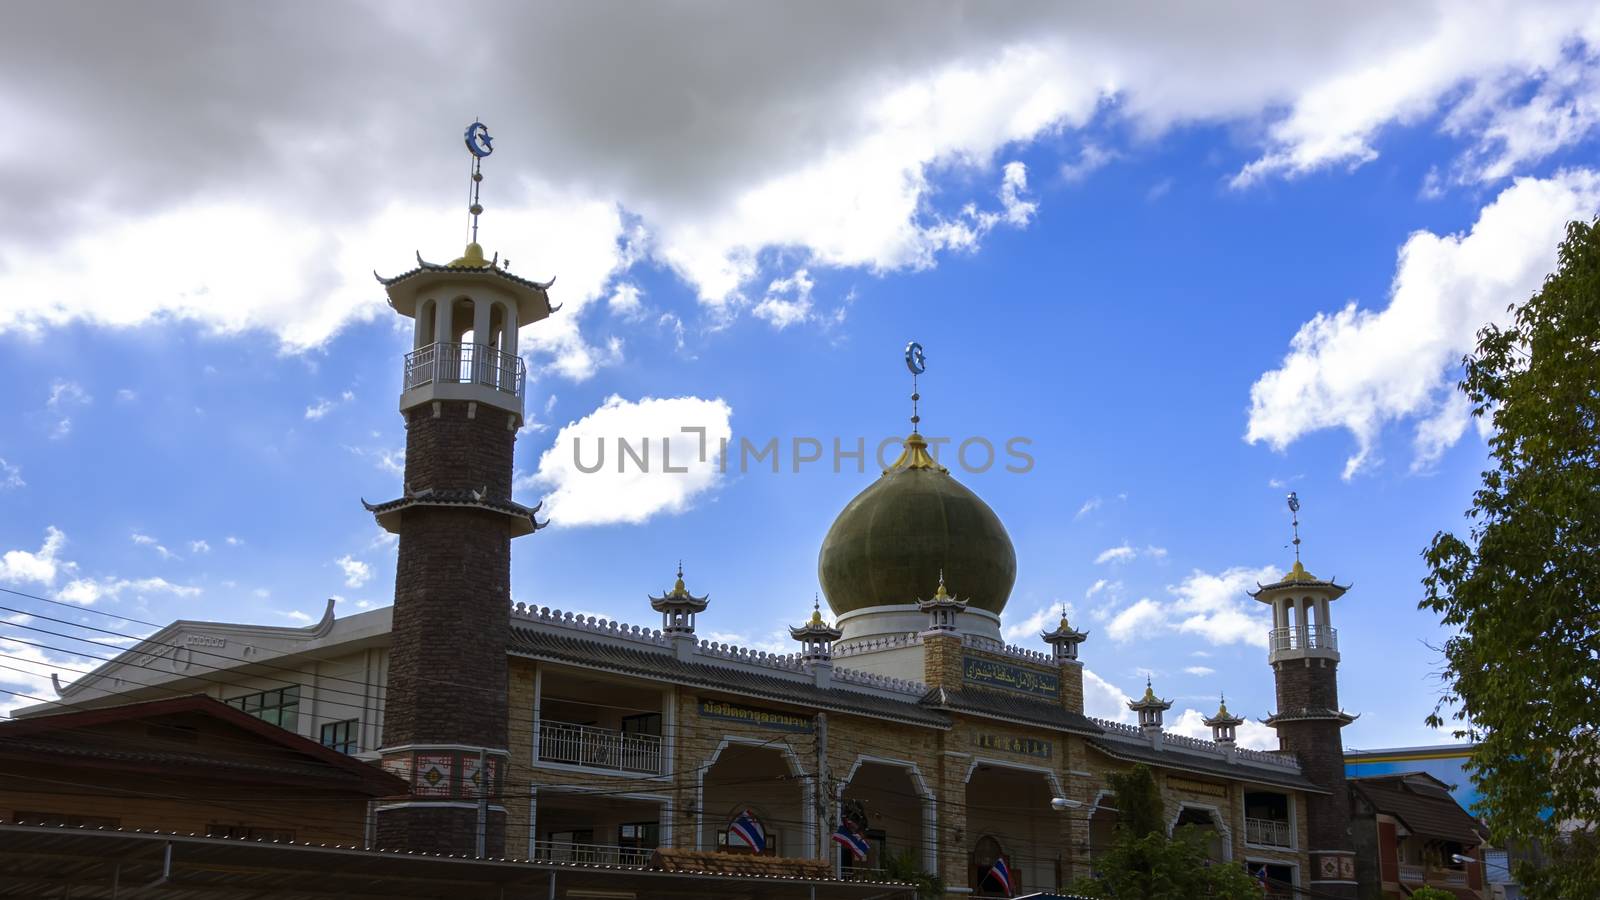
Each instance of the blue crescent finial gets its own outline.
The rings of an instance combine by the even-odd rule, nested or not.
[[[467,127],[464,136],[466,146],[470,153],[481,159],[493,153],[492,139],[486,127],[483,123],[476,121]]]

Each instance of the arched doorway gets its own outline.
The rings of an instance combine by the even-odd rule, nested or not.
[[[1012,895],[1060,887],[1065,854],[1063,818],[1051,806],[1052,799],[1063,794],[1049,770],[978,760],[970,768],[965,792],[968,869],[968,887],[981,896],[1008,896],[990,873],[996,859],[1004,860]]]
[[[856,763],[839,793],[842,809],[866,820],[863,835],[869,847],[868,857],[860,861],[842,847],[838,847],[841,870],[882,870],[889,856],[908,857],[919,870],[932,873],[937,871],[937,856],[933,845],[931,796],[919,773],[911,763],[861,759]]]
[[[1206,840],[1206,854],[1209,859],[1219,862],[1229,861],[1232,857],[1229,833],[1216,810],[1211,808],[1186,805],[1182,807],[1172,826],[1173,833],[1183,826],[1191,826],[1204,833]]]
[[[784,746],[746,744],[729,739],[716,752],[713,763],[702,772],[696,845],[699,849],[750,852],[744,842],[735,837],[730,840],[730,828],[745,810],[752,812],[764,837],[764,856],[814,857],[808,783],[792,750]]]

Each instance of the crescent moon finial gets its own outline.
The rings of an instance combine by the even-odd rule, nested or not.
[[[920,398],[917,386],[917,377],[926,370],[926,359],[922,345],[915,341],[911,341],[906,346],[904,356],[906,365],[913,377],[913,391],[911,397],[913,404],[913,413],[911,420],[913,434],[918,433],[920,420],[918,405]]]

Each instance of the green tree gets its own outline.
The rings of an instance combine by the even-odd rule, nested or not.
[[[1209,862],[1206,856],[1206,837],[1203,830],[1186,825],[1169,838],[1165,832],[1162,800],[1151,770],[1138,764],[1130,772],[1108,776],[1109,786],[1115,795],[1119,819],[1111,846],[1095,856],[1095,876],[1074,883],[1073,892],[1087,897],[1123,900],[1191,900],[1208,897],[1217,900],[1261,900],[1262,889],[1239,864]]]
[[[1516,872],[1531,898],[1600,897],[1600,854],[1565,852],[1570,840],[1559,833],[1563,822],[1600,823],[1600,616],[1596,593],[1600,588],[1600,221],[1569,224],[1557,270],[1527,302],[1514,307],[1511,325],[1480,330],[1476,350],[1465,359],[1461,386],[1477,417],[1491,417],[1493,468],[1485,472],[1467,515],[1472,525],[1466,538],[1440,531],[1424,554],[1429,567],[1422,604],[1458,631],[1443,647],[1445,692],[1428,722],[1438,728],[1448,716],[1463,724],[1457,734],[1480,742],[1468,767],[1482,798],[1480,809],[1496,841],[1543,846],[1551,861],[1537,870],[1523,863]]]
[[[1410,900],[1456,900],[1456,895],[1441,889],[1429,886],[1424,886],[1414,891],[1410,896]]]
[[[916,886],[916,893],[919,898],[937,898],[945,896],[945,888],[943,880],[937,875],[923,871],[912,850],[905,850],[898,853],[887,854],[882,861],[882,867],[889,880],[912,884]]]

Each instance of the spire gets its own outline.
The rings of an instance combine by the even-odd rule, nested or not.
[[[1301,541],[1298,535],[1298,513],[1300,505],[1296,492],[1291,491],[1287,497],[1287,504],[1292,514],[1293,541],[1295,556],[1295,570],[1303,571],[1300,561],[1300,547]]]
[[[1069,623],[1066,606],[1063,602],[1060,622],[1055,630],[1041,633],[1041,638],[1053,648],[1053,656],[1057,663],[1076,661],[1078,657],[1078,645],[1087,639],[1088,633],[1074,630]]]
[[[1162,727],[1162,714],[1172,706],[1172,701],[1160,698],[1154,693],[1152,683],[1148,675],[1146,693],[1138,700],[1128,702],[1129,709],[1137,713],[1140,727],[1148,734],[1159,735]]]
[[[931,599],[918,601],[918,608],[929,615],[929,627],[924,633],[952,634],[956,632],[956,621],[959,614],[965,610],[968,604],[948,593],[942,569],[939,572],[937,588]]]
[[[476,120],[466,128],[464,135],[465,144],[472,158],[469,194],[469,205],[470,225],[469,248],[477,245],[478,219],[482,212],[480,200],[480,188],[483,177],[481,171],[481,161],[493,152],[492,139],[485,125]]]
[[[905,351],[905,361],[913,379],[913,391],[911,395],[913,406],[913,413],[911,417],[912,431],[913,435],[918,435],[920,418],[918,407],[920,397],[917,384],[918,376],[924,372],[926,367],[925,356],[922,346],[917,341],[912,341],[907,344]]]

